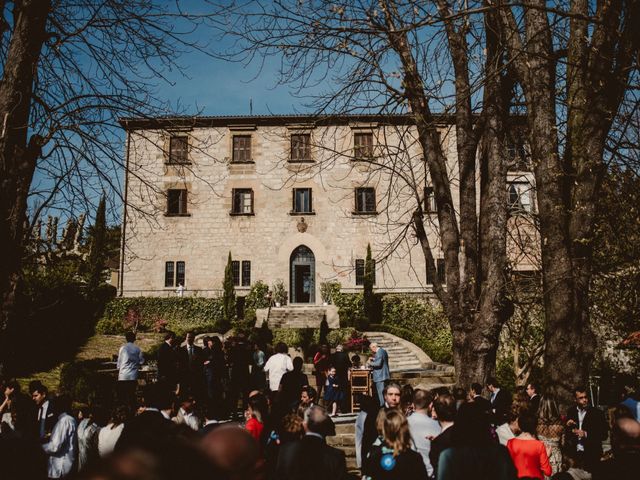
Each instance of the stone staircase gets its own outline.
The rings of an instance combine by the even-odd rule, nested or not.
[[[327,444],[340,449],[344,452],[346,457],[347,469],[351,472],[358,470],[356,462],[355,445],[355,422],[356,414],[351,414],[349,415],[343,415],[334,418],[335,427],[336,431],[336,435],[331,437],[326,438]]]
[[[326,319],[329,328],[339,328],[339,319],[338,310],[335,305],[288,305],[280,307],[273,307],[270,309],[260,309],[256,310],[256,327],[261,327],[263,322],[268,319],[268,324],[269,328],[319,328],[322,321]]]
[[[420,349],[415,345],[405,340],[385,332],[368,332],[364,334],[371,342],[375,342],[387,351],[389,355],[390,368],[392,380],[396,381],[402,385],[410,384],[415,388],[432,389],[445,386],[450,387],[455,384],[454,370],[452,366],[434,362]],[[349,471],[353,472],[357,471],[355,452],[355,420],[356,414],[348,414],[333,418],[336,425],[336,436],[327,438],[327,443],[345,452]]]

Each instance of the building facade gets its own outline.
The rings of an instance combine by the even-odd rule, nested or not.
[[[122,296],[217,295],[221,289],[229,253],[231,253],[237,294],[243,295],[257,279],[270,285],[279,280],[284,282],[290,304],[320,304],[320,283],[337,280],[346,291],[361,289],[367,245],[371,245],[376,264],[375,289],[381,292],[430,293],[434,282],[444,282],[444,262],[437,259],[438,273],[431,278],[426,272],[424,259],[408,225],[419,202],[424,210],[437,258],[443,258],[438,246],[437,219],[429,175],[409,116],[382,117],[372,116],[335,117],[281,116],[214,117],[120,120],[127,133],[125,200],[119,292]],[[527,214],[535,210],[532,176],[523,169],[514,168],[510,173],[506,200],[512,209]],[[444,116],[438,126],[442,147],[447,157],[455,209],[458,201],[455,127]],[[517,269],[534,270],[534,259],[520,251],[512,255]]]

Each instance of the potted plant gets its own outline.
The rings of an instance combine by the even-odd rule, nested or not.
[[[278,278],[274,284],[272,288],[273,295],[273,299],[276,307],[279,307],[286,304],[287,298],[287,292],[285,288],[284,282]]]
[[[326,282],[321,282],[320,287],[320,294],[324,305],[335,303],[336,297],[339,293],[341,288],[341,284],[336,281],[328,281]]]

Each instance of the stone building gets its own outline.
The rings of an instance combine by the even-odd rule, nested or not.
[[[371,245],[376,262],[375,289],[380,292],[429,293],[433,282],[444,282],[443,260],[438,260],[439,273],[433,279],[427,276],[424,261],[408,223],[419,201],[431,218],[431,241],[437,246],[436,216],[430,181],[409,116],[357,116],[319,117],[288,115],[283,116],[199,117],[120,120],[127,133],[125,204],[119,292],[123,296],[219,295],[229,252],[233,259],[234,278],[238,295],[248,292],[251,284],[259,279],[270,285],[282,279],[291,304],[321,304],[320,283],[336,279],[346,291],[362,289],[367,244]],[[528,213],[535,209],[531,175],[516,165],[510,172],[506,200],[516,210]],[[458,203],[455,129],[448,118],[443,116],[438,127],[443,148],[449,160],[454,204]],[[524,251],[514,252],[515,268],[533,270],[536,262]]]

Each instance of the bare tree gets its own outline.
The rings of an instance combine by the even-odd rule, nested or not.
[[[631,83],[637,80],[638,29],[640,2],[635,0],[590,2],[586,0],[558,2],[553,9],[543,0],[534,0],[516,8],[503,1],[486,3],[499,8],[500,29],[508,46],[509,58],[524,96],[539,208],[545,316],[545,377],[556,394],[567,401],[577,383],[586,383],[595,345],[589,315],[595,211],[603,177],[607,166],[607,146],[624,99],[628,97]]]
[[[506,240],[507,210],[506,206],[507,138],[505,134],[510,125],[509,109],[512,87],[495,11],[471,13],[450,2],[416,2],[383,0],[375,2],[281,1],[224,6],[218,27],[238,40],[235,51],[228,58],[250,62],[257,56],[266,60],[277,58],[281,63],[281,81],[295,86],[302,95],[307,91],[322,93],[311,93],[317,113],[365,113],[386,114],[405,113],[413,128],[427,175],[411,178],[412,171],[402,168],[389,151],[376,158],[377,166],[400,178],[405,174],[415,193],[409,202],[410,214],[405,220],[404,230],[412,231],[419,244],[428,273],[435,279],[437,250],[441,248],[445,261],[446,287],[435,281],[434,290],[443,306],[452,328],[456,374],[461,385],[484,380],[494,372],[500,329],[512,310],[505,294],[507,273]],[[447,113],[455,127],[456,169],[452,172],[441,144],[437,127],[443,113]],[[429,216],[423,207],[425,186],[432,187],[437,209],[437,240],[430,235]],[[430,184],[421,183],[428,177]]]
[[[116,119],[122,116],[146,117],[166,114],[165,105],[154,96],[155,85],[169,66],[173,67],[180,52],[188,48],[198,48],[189,35],[199,21],[198,17],[183,14],[178,7],[171,10],[158,6],[152,0],[133,0],[125,2],[114,0],[18,0],[4,1],[0,2],[1,25],[0,60],[2,75],[0,82],[0,159],[1,177],[0,200],[0,238],[5,258],[0,269],[0,368],[11,356],[11,344],[7,341],[17,317],[17,302],[26,234],[43,212],[53,207],[68,217],[86,210],[104,191],[118,198],[121,191],[119,179],[124,166],[121,129]],[[27,217],[28,207],[33,209],[31,222]]]

